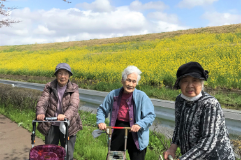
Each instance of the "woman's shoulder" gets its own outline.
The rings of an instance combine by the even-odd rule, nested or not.
[[[47,83],[46,86],[46,87],[51,88],[57,88],[57,80],[55,79],[52,81]]]
[[[49,83],[45,84],[45,88],[48,89],[52,88],[53,86],[53,81],[50,81],[52,82],[47,82]]]
[[[176,98],[175,102],[178,102],[184,99],[181,98],[181,94],[179,94]]]
[[[206,107],[204,108],[209,107],[214,107],[221,108],[219,101],[213,96],[205,92],[203,92],[203,96],[200,98],[200,102]]]
[[[146,98],[147,94],[145,92],[137,89],[135,89],[134,92],[136,92],[137,95],[141,97],[145,96]]]
[[[77,86],[79,85],[75,83],[70,81],[71,84],[73,88],[80,88]]]
[[[205,92],[202,92],[203,96],[202,94],[202,97],[199,99],[204,102],[215,103],[215,104],[218,103],[218,100],[213,96]]]

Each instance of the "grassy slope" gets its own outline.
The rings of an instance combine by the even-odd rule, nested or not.
[[[241,30],[241,22],[240,24],[220,26],[216,27],[211,27],[192,29],[176,31],[172,32],[158,33],[144,35],[130,36],[114,38],[102,39],[96,39],[84,41],[65,42],[57,43],[38,44],[28,45],[4,46],[0,46],[0,51],[3,50],[7,51],[16,50],[20,51],[25,50],[34,51],[39,50],[60,49],[58,50],[64,49],[75,46],[91,46],[100,44],[117,43],[131,41],[141,41],[168,38],[184,34],[205,33],[203,32],[214,33],[224,33],[237,32],[237,30]],[[226,108],[237,109],[241,109],[241,96],[240,91],[236,92],[230,92],[230,90],[206,90],[210,93],[216,97],[222,105],[222,107]],[[139,86],[139,90],[140,89],[147,93],[150,97],[168,100],[175,100],[175,98],[180,92],[166,88],[161,89],[151,86]],[[78,82],[79,86],[83,88],[90,89],[105,91],[109,91],[120,86],[120,84],[115,84],[111,85],[104,83],[94,85],[90,83],[86,83]],[[7,79],[16,80],[27,81],[31,82],[44,83],[48,82],[49,78],[41,77],[35,77],[29,78],[32,76],[26,76],[24,79],[24,76],[15,76],[9,77],[9,75],[0,75],[0,78]]]
[[[129,36],[112,38],[100,39],[85,40],[81,41],[61,42],[50,43],[42,44],[24,45],[4,46],[0,46],[0,51],[5,50],[17,50],[21,51],[25,50],[32,51],[40,50],[59,49],[65,49],[70,47],[79,46],[77,47],[88,46],[99,45],[103,44],[116,43],[126,42],[133,41],[138,41],[153,40],[158,39],[169,38],[185,34],[206,33],[231,33],[235,32],[239,29],[240,33],[241,31],[241,23],[239,24],[228,25],[213,27],[198,28],[192,29],[175,31],[171,32],[156,33],[143,35]]]

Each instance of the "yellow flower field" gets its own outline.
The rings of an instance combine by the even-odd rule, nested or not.
[[[200,63],[205,69],[209,71],[209,81],[205,84],[212,87],[241,88],[241,33],[237,32],[236,33],[214,34],[204,33],[206,34],[189,34],[167,39],[157,39],[153,41],[131,42],[110,44],[95,46],[91,46],[79,48],[75,47],[62,50],[33,51],[35,52],[10,50],[0,51],[0,73],[5,74],[37,75],[40,76],[53,76],[54,70],[56,65],[61,62],[66,62],[72,67],[74,74],[73,78],[78,79],[92,79],[97,81],[114,82],[120,81],[121,77],[121,72],[129,65],[135,65],[143,72],[140,83],[150,85],[172,85],[175,81],[176,72],[179,66],[187,62],[196,61]]]

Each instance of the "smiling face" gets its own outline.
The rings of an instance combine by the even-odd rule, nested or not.
[[[182,94],[183,94],[188,97],[194,97],[198,95],[202,90],[202,80],[200,80],[200,79],[189,76],[185,77],[180,80],[180,86]]]
[[[62,87],[66,85],[68,81],[70,76],[68,71],[64,69],[60,69],[57,73],[56,76],[56,80],[57,78],[58,85]]]
[[[127,80],[123,80],[122,78],[123,89],[124,87],[124,93],[132,93],[134,90],[137,84],[137,77],[138,77],[136,73],[131,73],[133,74],[129,74],[126,79]]]

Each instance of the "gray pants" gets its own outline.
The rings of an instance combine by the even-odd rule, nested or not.
[[[61,146],[65,148],[64,135],[59,129],[59,126],[54,126],[52,125],[49,131],[47,136],[45,136],[45,144],[53,144],[58,145],[60,140]],[[68,151],[69,159],[67,160],[73,160],[73,156],[75,143],[76,139],[76,135],[72,136],[70,136],[69,139],[68,144],[67,148],[68,146]]]

